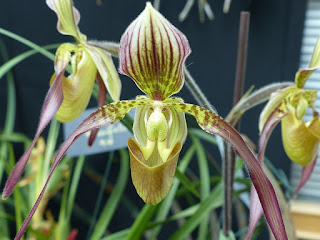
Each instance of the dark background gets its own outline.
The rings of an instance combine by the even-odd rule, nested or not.
[[[178,21],[178,16],[185,4],[186,0],[161,0],[160,12],[186,35],[193,51],[187,61],[188,69],[196,80],[205,94],[218,111],[221,116],[225,116],[231,110],[237,48],[238,28],[240,11],[245,10],[251,13],[246,79],[245,86],[245,91],[252,85],[258,88],[274,82],[287,81],[294,81],[294,75],[298,68],[301,41],[306,4],[306,0],[286,0],[280,1],[244,0],[232,1],[230,11],[227,15],[222,12],[223,0],[209,1],[215,15],[215,19],[201,24],[199,20],[197,0],[187,18],[183,23]],[[15,130],[24,133],[30,137],[34,136],[36,130],[42,103],[49,85],[49,81],[53,72],[53,65],[51,61],[39,54],[24,61],[14,68],[14,74],[17,91],[17,114]],[[57,15],[46,6],[45,1],[8,1],[0,0],[0,27],[4,28],[22,36],[40,45],[72,41],[72,37],[60,35],[56,29]],[[74,4],[81,13],[80,30],[90,39],[118,41],[129,23],[144,9],[145,1],[102,0],[102,5],[98,6],[94,0],[75,0]],[[273,134],[266,150],[266,154],[276,167],[281,168],[289,175],[290,163],[282,148],[279,126]],[[241,131],[246,134],[256,143],[258,139],[258,117],[264,105],[260,105],[243,116]],[[141,93],[132,81],[125,76],[121,76],[123,89],[121,95],[121,99],[130,99]],[[6,107],[6,81],[3,77],[0,81],[0,130],[4,123]],[[0,36],[5,41],[11,58],[29,49],[13,40]],[[186,102],[196,103],[185,86],[178,95],[184,98]],[[99,158],[91,158],[91,164],[99,168],[104,168],[106,162],[98,160],[106,156],[99,156]],[[91,106],[95,106],[96,102],[92,101]]]

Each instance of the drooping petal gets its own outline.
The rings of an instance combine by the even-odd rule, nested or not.
[[[271,94],[270,99],[266,106],[264,108],[260,115],[259,122],[259,131],[261,132],[267,120],[271,114],[284,100],[289,94],[294,92],[298,90],[297,87],[293,86],[292,86],[277,91]]]
[[[259,139],[259,143],[258,162],[259,162],[261,166],[263,166],[265,149],[266,149],[267,143],[269,139],[271,134],[276,126],[281,120],[281,119],[287,115],[287,112],[284,111],[283,106],[284,105],[279,105],[270,115],[266,122],[262,131]],[[251,189],[250,202],[250,215],[249,228],[247,236],[247,239],[251,239],[253,233],[259,220],[263,213],[263,210],[258,197],[257,192],[254,186],[252,185]]]
[[[314,118],[310,123],[307,124],[297,120],[293,114],[289,114],[289,115],[282,119],[281,123],[282,129],[282,139],[284,148],[286,153],[291,160],[299,165],[306,166],[310,165],[315,158],[318,152],[319,146],[319,136],[320,134],[316,135],[311,131],[309,130],[308,125],[309,124],[309,127],[314,128],[320,129],[320,122],[318,117]]]
[[[106,97],[107,91],[102,79],[99,73],[97,73],[97,77],[96,77],[98,88],[98,106],[101,107],[106,103]],[[92,130],[89,137],[88,144],[89,146],[93,146],[92,145],[98,133],[99,129],[98,128],[93,130]]]
[[[131,23],[123,35],[120,42],[119,63],[119,72],[132,78],[140,89],[144,92],[151,98],[155,100],[163,100],[176,93],[179,92],[184,82],[184,64],[185,60],[191,51],[186,37],[158,12],[148,2],[143,12],[138,16],[136,20]]]
[[[71,58],[72,70],[72,74],[66,78],[63,79],[63,89],[64,99],[62,104],[59,110],[56,115],[57,119],[61,122],[68,122],[73,120],[80,116],[87,106],[89,102],[94,84],[97,72],[96,67],[89,54],[83,48],[78,48],[74,54]]]
[[[297,196],[301,189],[307,182],[311,176],[311,175],[313,172],[314,168],[316,164],[316,161],[318,156],[316,156],[312,163],[310,165],[303,167],[302,168],[300,180],[300,182],[295,192],[295,196]]]
[[[272,185],[259,164],[257,160],[237,131],[226,122],[218,115],[208,110],[195,105],[178,103],[180,104],[169,104],[175,107],[178,111],[187,112],[195,117],[200,127],[205,131],[211,134],[217,134],[231,144],[235,151],[245,162],[248,168],[251,180],[257,192],[267,220],[270,227],[276,239],[283,240],[287,239],[286,233],[278,201]]]
[[[138,194],[146,203],[154,205],[162,201],[168,193],[172,184],[178,159],[182,146],[180,142],[177,142],[171,150],[167,161],[161,163],[154,166],[149,166],[148,164],[149,162],[144,159],[142,152],[138,143],[134,139],[130,138],[128,140],[128,146],[130,153],[130,164],[132,179],[134,185]]]
[[[60,58],[59,64],[56,65],[56,77],[45,98],[42,108],[38,127],[34,139],[29,147],[16,164],[7,181],[3,191],[2,196],[5,199],[9,197],[13,190],[23,173],[26,165],[30,156],[32,150],[36,142],[43,130],[55,115],[62,103],[64,98],[62,88],[62,83],[63,75],[68,64],[69,60],[69,56],[65,55],[64,57]]]
[[[114,57],[118,57],[119,55],[119,50],[120,46],[119,43],[115,42],[105,41],[101,41],[89,40],[87,43],[92,46],[99,47],[99,48],[104,50],[111,54]]]
[[[58,18],[57,27],[58,31],[62,34],[66,35],[70,35],[77,39],[77,41],[81,42],[82,41],[86,41],[86,36],[79,31],[78,26],[77,26],[80,20],[80,14],[78,10],[73,6],[72,1],[73,0],[46,0],[46,3],[50,9],[51,9],[56,13]]]
[[[61,146],[53,162],[46,182],[39,196],[30,212],[24,222],[15,238],[20,240],[25,231],[40,202],[46,189],[50,179],[54,171],[58,165],[62,158],[73,142],[83,134],[96,128],[98,128],[112,124],[122,119],[132,108],[147,104],[142,101],[121,101],[119,102],[115,102],[104,106],[93,113],[82,122],[78,127],[68,138]]]
[[[115,101],[119,101],[121,89],[121,82],[117,71],[114,65],[111,55],[106,51],[98,47],[93,46],[89,44],[85,44],[85,48],[89,53],[96,66],[101,77],[106,87],[108,92],[113,100]]]

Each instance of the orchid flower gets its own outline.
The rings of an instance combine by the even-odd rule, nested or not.
[[[157,204],[167,195],[173,180],[179,155],[187,133],[185,113],[193,115],[202,129],[211,134],[219,135],[232,145],[235,151],[245,162],[248,168],[251,179],[256,188],[268,222],[275,235],[276,239],[287,239],[279,205],[273,188],[254,155],[236,130],[218,115],[204,108],[191,104],[186,103],[180,98],[171,96],[180,91],[184,83],[184,62],[191,51],[186,36],[177,29],[148,3],[143,11],[127,28],[120,41],[119,64],[119,71],[133,79],[137,85],[147,96],[137,96],[135,100],[124,100],[111,103],[100,108],[83,121],[61,146],[52,164],[48,178],[43,189],[15,239],[20,239],[38,206],[50,179],[55,169],[68,149],[76,139],[86,132],[115,123],[123,118],[131,109],[136,108],[133,130],[135,139],[129,138],[128,145],[130,156],[132,181],[140,197],[148,204]]]
[[[61,122],[68,122],[77,118],[86,109],[92,93],[95,79],[97,79],[99,90],[99,108],[105,104],[106,94],[107,89],[113,100],[119,100],[121,85],[118,73],[114,65],[110,54],[98,47],[92,41],[92,45],[86,41],[86,36],[80,32],[77,25],[80,20],[80,15],[77,9],[73,7],[71,0],[47,0],[46,3],[56,13],[58,17],[57,29],[61,34],[73,36],[78,44],[76,45],[68,43],[64,43],[57,49],[54,67],[55,72],[52,77],[50,82],[51,86],[45,99],[43,106],[37,131],[31,145],[16,165],[6,184],[4,192],[4,198],[10,194],[23,173],[32,149],[41,133],[54,116]],[[73,72],[68,77],[64,77],[65,70],[70,62]],[[93,130],[88,143],[92,144],[98,130]]]
[[[320,67],[320,39],[318,39],[310,64],[308,68],[301,69],[296,73],[295,80],[295,86],[290,86],[272,93],[270,99],[260,115],[259,124],[260,134],[258,159],[261,165],[263,165],[264,154],[268,140],[273,130],[278,123],[281,122],[282,138],[284,149],[288,157],[296,164],[303,166],[300,182],[296,190],[295,196],[300,190],[310,177],[316,162],[320,141],[320,123],[318,113],[314,110],[314,105],[317,95],[317,91],[303,88],[306,82],[315,70]],[[251,191],[251,201],[250,222],[248,238],[250,238],[258,221],[262,214],[262,211],[254,186]],[[306,123],[302,120],[309,106],[313,111],[314,118]]]

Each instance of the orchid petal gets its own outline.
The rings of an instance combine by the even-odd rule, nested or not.
[[[114,101],[118,101],[120,97],[121,87],[121,83],[118,72],[117,71],[114,65],[111,55],[106,51],[98,47],[92,46],[90,44],[86,44],[85,47],[86,49],[89,53],[96,66],[101,77],[105,85],[107,90],[111,97]]]
[[[158,12],[148,2],[143,12],[128,27],[122,37],[120,43],[119,62],[119,72],[132,78],[135,82],[137,86],[151,98],[155,100],[163,100],[180,91],[184,82],[184,64],[185,60],[191,51],[186,37]]]
[[[98,88],[98,106],[101,107],[105,104],[106,100],[106,97],[107,91],[102,79],[99,73],[97,73],[97,79],[96,77]],[[89,137],[88,144],[89,146],[93,146],[92,145],[98,133],[99,129],[98,128],[93,130],[92,130]]]
[[[298,88],[302,88],[307,80],[309,79],[313,72],[319,68],[320,66],[320,38],[318,38],[318,40],[314,49],[312,58],[310,62],[309,68],[300,69],[296,74],[295,79],[296,84]]]
[[[11,194],[15,186],[21,177],[24,171],[26,165],[30,156],[32,150],[36,142],[43,130],[55,115],[62,103],[64,98],[62,88],[62,83],[63,75],[69,61],[67,56],[64,61],[60,62],[61,64],[57,65],[56,70],[58,70],[56,77],[46,96],[43,104],[41,113],[39,123],[36,134],[30,146],[22,156],[15,166],[10,175],[7,181],[3,191],[2,196],[4,199],[8,198]]]
[[[313,55],[310,62],[309,66],[310,68],[319,67],[320,65],[320,37],[319,37],[316,44],[314,48]]]
[[[66,35],[70,35],[77,39],[77,41],[81,42],[82,41],[86,41],[86,36],[79,32],[78,26],[77,26],[80,20],[80,14],[78,10],[74,7],[73,8],[72,0],[46,0],[46,3],[50,9],[51,9],[56,13],[58,18],[57,27],[58,31],[62,34]]]
[[[183,145],[179,142],[176,143],[172,149],[170,149],[170,153],[167,161],[161,163],[154,166],[149,166],[149,159],[147,160],[144,158],[142,153],[141,148],[137,142],[134,139],[130,138],[128,140],[128,146],[130,154],[130,166],[131,170],[132,180],[137,192],[142,199],[148,204],[155,205],[162,201],[167,195],[169,191],[172,184],[179,155]]]
[[[314,168],[316,164],[316,162],[318,155],[317,155],[311,164],[307,166],[303,167],[302,168],[300,182],[295,192],[295,196],[297,196],[301,189],[306,183],[309,179],[311,175],[313,172]]]
[[[63,89],[64,99],[62,104],[59,110],[56,114],[57,119],[61,122],[68,122],[73,120],[80,116],[87,106],[89,102],[94,84],[97,72],[95,65],[90,56],[83,48],[77,48],[74,54],[71,58],[72,70],[73,73],[67,78],[63,78]]]
[[[296,86],[299,88],[303,88],[305,83],[310,77],[314,71],[316,71],[319,67],[319,66],[317,67],[309,68],[299,69],[296,74],[295,77]]]
[[[287,115],[287,112],[286,112],[281,109],[284,106],[280,105],[273,111],[266,122],[262,131],[259,139],[259,143],[258,162],[259,162],[261,166],[263,166],[265,149],[266,149],[267,143],[269,139],[271,134],[276,126],[281,120],[281,119]],[[247,239],[251,239],[252,235],[261,216],[262,216],[263,210],[258,197],[257,192],[254,186],[252,185],[251,189],[250,202],[250,215],[249,228],[247,236]]]
[[[218,115],[208,110],[198,106],[190,104],[184,104],[181,103],[177,104],[169,104],[175,107],[176,110],[189,113],[195,117],[200,127],[205,131],[211,134],[217,134],[223,138],[232,145],[236,153],[245,161],[253,184],[256,189],[268,223],[276,239],[285,240],[287,237],[279,205],[273,186],[267,177],[253,154],[237,131]]]
[[[318,117],[315,118],[310,122],[306,124],[302,122],[297,120],[293,114],[289,114],[289,115],[282,119],[281,125],[282,127],[282,139],[284,148],[286,153],[291,160],[299,165],[306,166],[310,165],[315,158],[318,152],[319,144],[319,131],[316,136],[314,132],[313,132],[308,128],[308,124],[313,128],[320,129],[320,122]]]
[[[266,106],[264,108],[260,115],[259,122],[259,128],[260,132],[261,132],[266,122],[270,115],[285,99],[289,94],[294,92],[298,90],[297,87],[293,86],[292,86],[277,91],[271,94],[270,99]]]
[[[98,128],[112,124],[122,119],[132,108],[140,106],[147,103],[143,101],[136,101],[121,101],[112,103],[104,106],[93,113],[82,122],[78,127],[68,138],[61,146],[52,164],[48,177],[42,190],[39,196],[30,212],[25,220],[18,233],[15,239],[20,239],[24,233],[41,200],[51,178],[54,171],[58,165],[64,155],[69,148],[74,142],[77,139],[83,134],[96,128]]]

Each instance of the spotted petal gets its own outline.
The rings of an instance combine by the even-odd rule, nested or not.
[[[64,99],[62,104],[59,110],[56,114],[57,119],[61,122],[68,122],[73,120],[80,116],[87,106],[89,102],[97,73],[97,69],[89,54],[83,47],[75,46],[71,44],[62,44],[58,49],[56,55],[56,64],[59,64],[60,55],[71,55],[71,51],[74,53],[71,58],[72,74],[66,78],[63,78],[63,89]]]
[[[78,24],[80,20],[80,14],[78,10],[74,7],[73,8],[72,0],[46,0],[46,2],[49,8],[53,10],[57,15],[58,19],[57,26],[58,31],[62,34],[66,35],[70,35],[74,37],[77,41],[86,41],[86,36],[81,33],[78,28]]]
[[[18,233],[15,239],[21,239],[21,238],[25,231],[40,202],[47,187],[50,179],[54,171],[58,165],[62,158],[66,152],[74,142],[77,139],[83,134],[89,131],[106,126],[114,123],[122,119],[132,108],[140,106],[147,103],[143,101],[119,101],[107,105],[99,109],[86,118],[61,146],[53,162],[46,182],[41,192],[32,209],[25,220]]]
[[[218,115],[208,110],[192,104],[186,104],[179,103],[175,104],[172,104],[178,111],[187,112],[195,117],[200,127],[205,131],[211,134],[217,134],[223,138],[232,145],[235,151],[245,162],[248,168],[251,180],[256,190],[269,225],[276,239],[280,239],[283,240],[288,239],[286,234],[283,220],[279,205],[273,186],[263,171],[256,158],[247,146],[237,131],[232,127]]]
[[[157,100],[163,100],[176,93],[179,92],[184,82],[184,64],[185,60],[191,51],[186,37],[157,11],[148,2],[144,10],[129,26],[126,30],[121,39],[119,57],[120,61],[119,66],[119,72],[132,78],[140,89],[144,92],[151,98]]]

